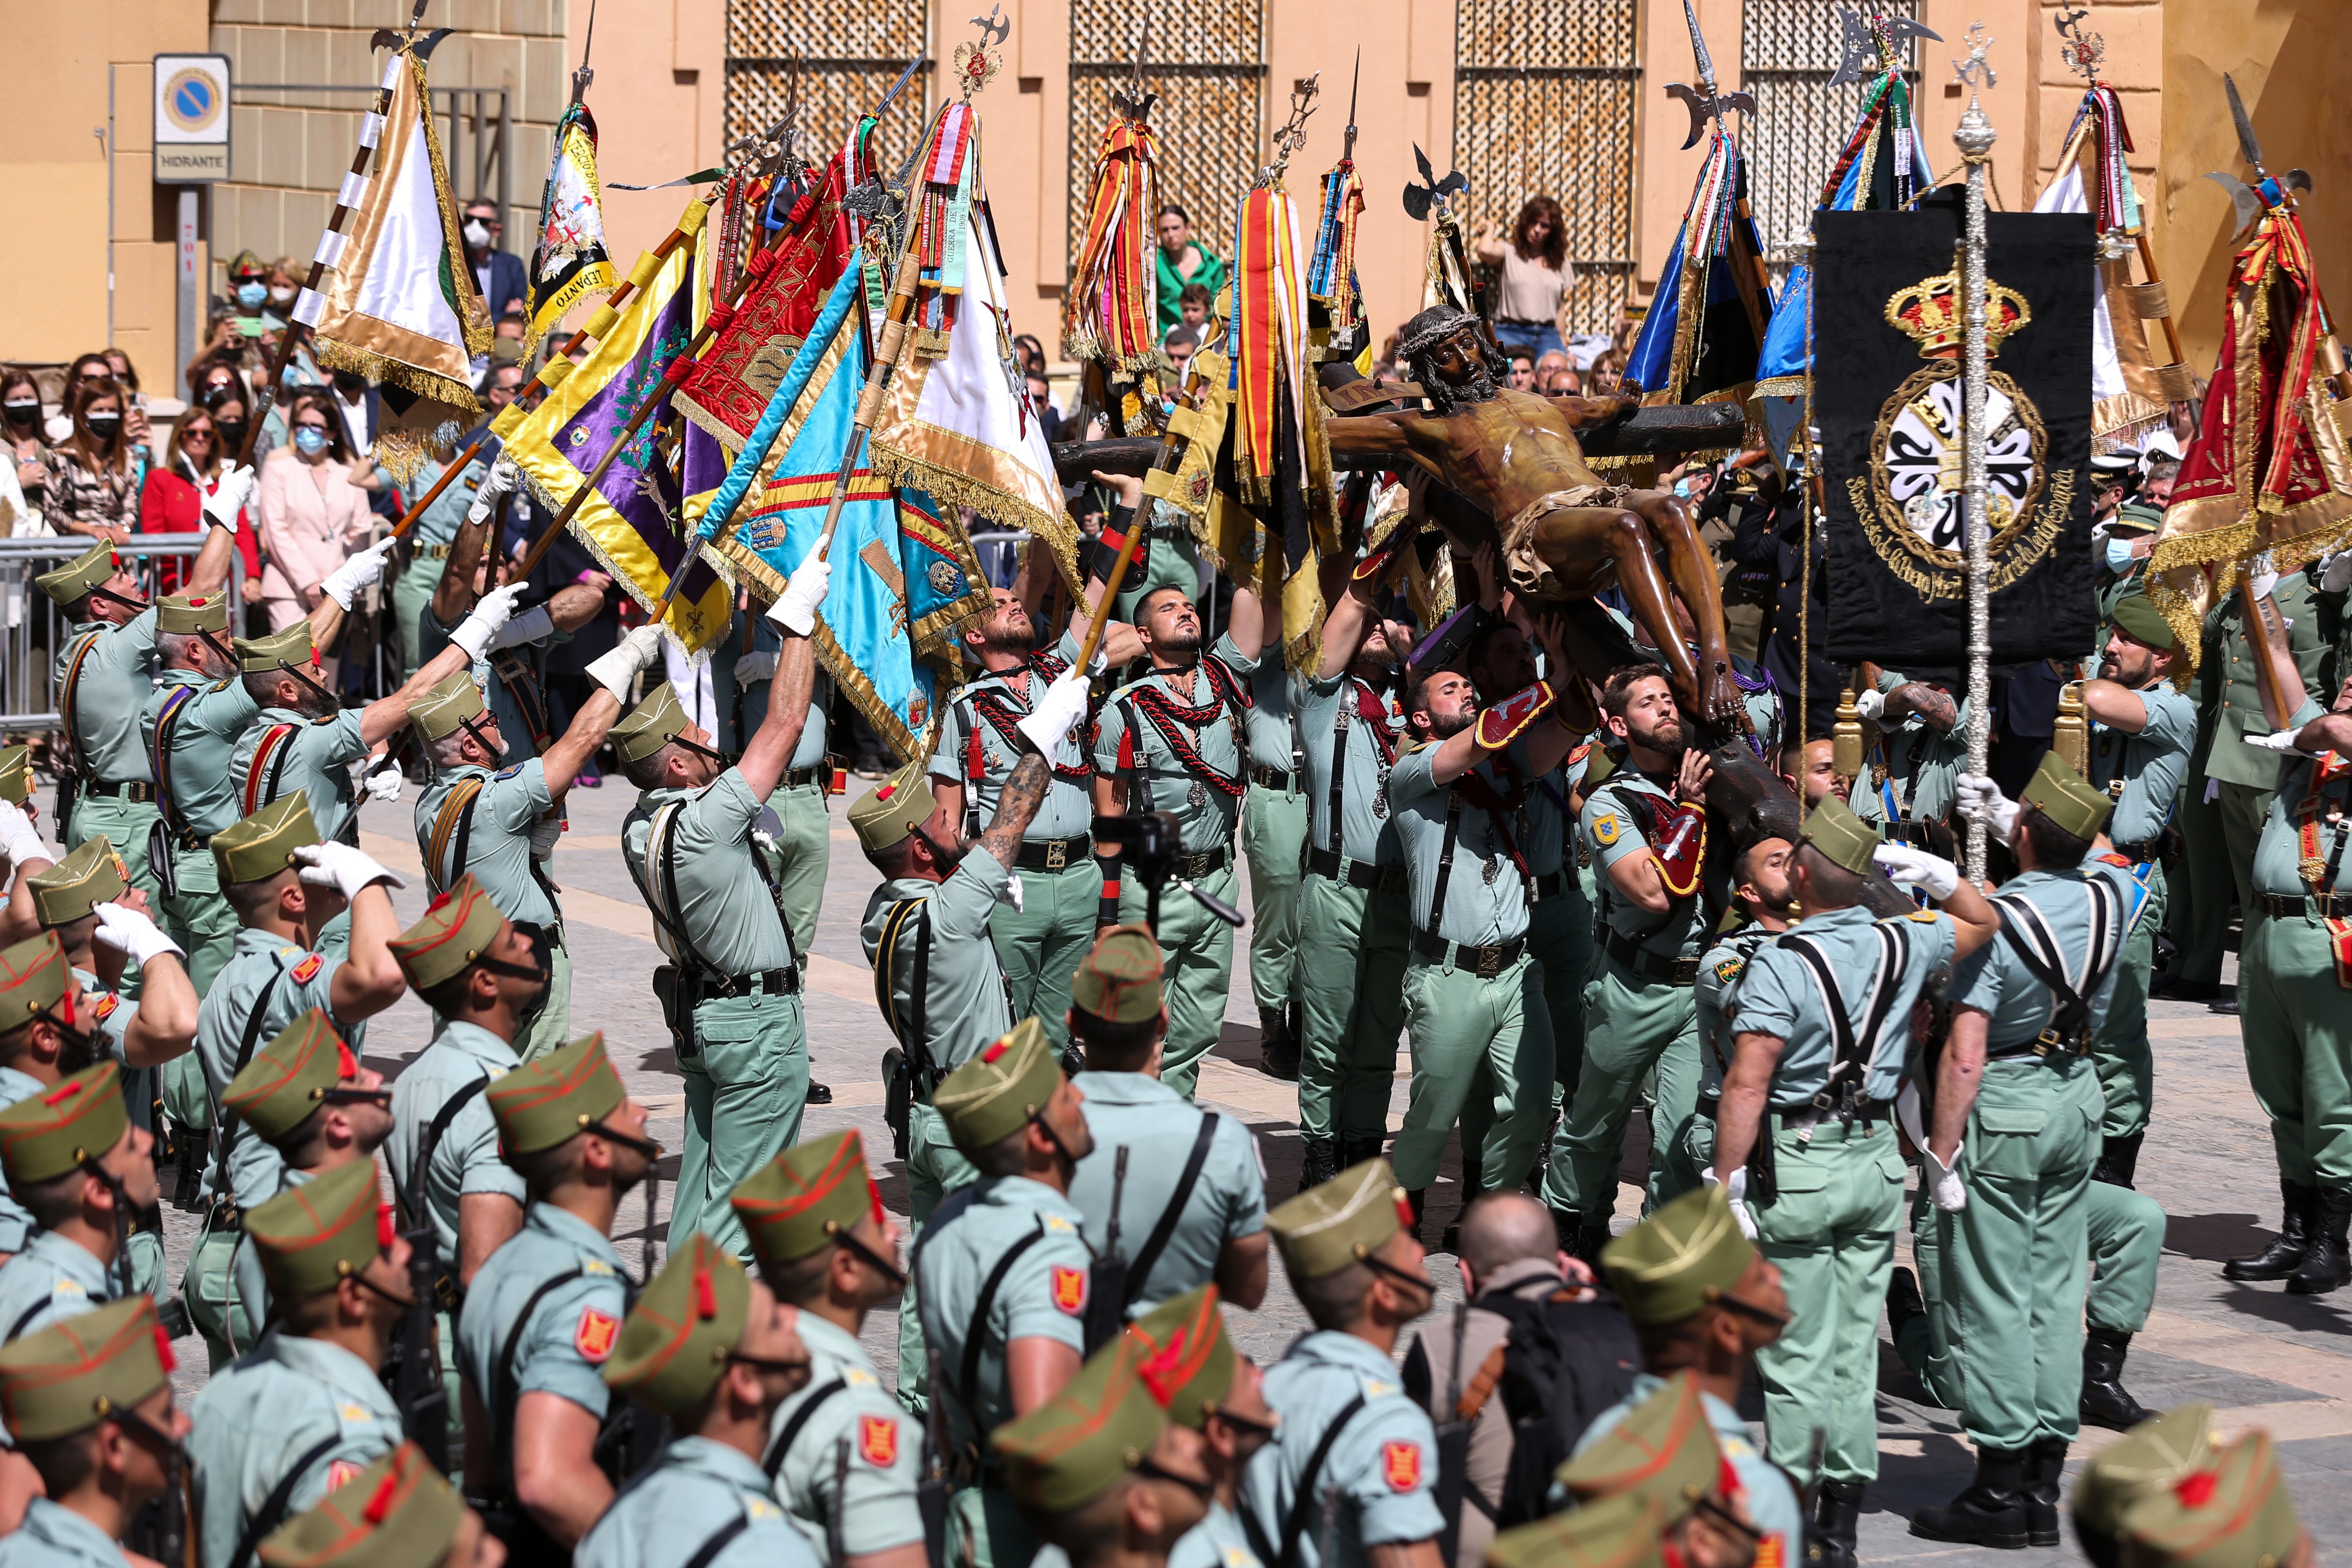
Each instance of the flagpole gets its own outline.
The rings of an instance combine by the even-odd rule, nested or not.
[[[1986,192],[1990,153],[1998,134],[1982,110],[1974,78],[1980,70],[1987,86],[1997,81],[1984,56],[1990,41],[1979,24],[1970,27],[1969,58],[1955,62],[1957,78],[1970,84],[1970,100],[1953,133],[1967,167],[1965,237],[1961,245],[1966,327],[1963,437],[1963,497],[1969,584],[1968,698],[1969,708],[1967,740],[1969,772],[1982,776],[1987,771],[1990,736],[1990,537],[1987,516],[1988,481],[1987,399],[1988,361]],[[1985,875],[1987,824],[1981,814],[1967,820],[1966,875],[1980,884]]]

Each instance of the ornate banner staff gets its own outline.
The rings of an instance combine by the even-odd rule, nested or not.
[[[1981,107],[1978,86],[1997,86],[1997,77],[1985,57],[1990,42],[1980,23],[1969,28],[1969,57],[1954,62],[1957,80],[1969,84],[1970,100],[1952,135],[1967,166],[1966,226],[1962,247],[1962,293],[1966,314],[1962,487],[1967,549],[1969,629],[1967,647],[1969,714],[1967,734],[1969,772],[1980,775],[1987,773],[1990,734],[1990,603],[1991,566],[1987,513],[1988,484],[1987,397],[1988,361],[1986,192],[1990,153],[1998,135]],[[1980,884],[1985,875],[1986,819],[1973,815],[1967,826],[1966,875]]]

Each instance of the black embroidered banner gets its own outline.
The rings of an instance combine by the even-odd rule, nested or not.
[[[1965,665],[1969,617],[1961,481],[1965,322],[1955,247],[1965,220],[1954,193],[1939,193],[1915,212],[1823,212],[1816,215],[1813,405],[1823,452],[1829,617],[1823,652],[1838,663],[1869,660],[1917,676]],[[1989,518],[1992,531],[1991,646],[1996,665],[2084,657],[2095,634],[2089,479],[2094,229],[2087,215],[1988,214],[1990,358],[1988,389]]]

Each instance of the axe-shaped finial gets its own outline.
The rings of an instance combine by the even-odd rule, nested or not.
[[[2306,171],[2295,167],[2273,181],[2267,174],[2259,142],[2234,80],[2225,72],[2224,85],[2242,156],[2257,175],[2258,187],[2251,187],[2231,174],[2216,171],[2205,175],[2226,189],[2232,199],[2236,232],[2247,229],[2272,205],[2292,206],[2293,194],[2308,194],[2314,186]]]
[[[1438,179],[1429,160],[1416,142],[1414,153],[1422,178],[1422,184],[1408,184],[1402,194],[1403,205],[1410,216],[1416,222],[1426,221],[1433,207],[1440,205],[1452,195],[1467,188],[1467,178],[1457,170],[1451,173],[1442,181]]]
[[[1684,103],[1690,112],[1691,125],[1682,150],[1696,145],[1711,119],[1720,125],[1725,113],[1734,110],[1751,115],[1757,111],[1752,96],[1743,91],[1719,95],[1711,59],[1691,0],[1683,1],[1697,70],[1698,89],[1681,83],[1672,83],[1664,88],[1668,96]]]

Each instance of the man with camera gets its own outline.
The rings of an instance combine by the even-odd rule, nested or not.
[[[876,977],[877,1001],[898,1042],[898,1056],[888,1070],[888,1118],[908,1169],[911,1221],[918,1231],[944,1196],[977,1178],[931,1106],[931,1092],[947,1074],[1013,1027],[1013,1005],[990,922],[998,902],[1014,903],[1024,835],[1053,786],[1052,758],[1087,707],[1087,681],[1084,671],[1071,667],[1043,689],[1034,707],[1013,726],[1023,753],[999,790],[990,826],[977,840],[963,836],[960,815],[936,795],[921,758],[907,765],[853,805],[848,815],[865,854],[887,879],[870,898],[860,933]],[[927,1369],[923,1337],[910,1299],[901,1309],[899,1396],[914,1411],[923,1410]]]

